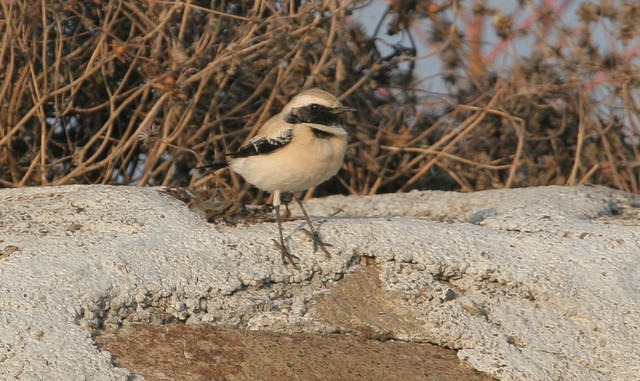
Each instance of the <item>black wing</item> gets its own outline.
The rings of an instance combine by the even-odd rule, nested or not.
[[[269,137],[257,138],[252,139],[240,148],[237,152],[232,155],[234,158],[251,156],[265,154],[269,153],[288,144],[291,140],[293,135],[293,129],[289,128],[284,130],[277,135]]]

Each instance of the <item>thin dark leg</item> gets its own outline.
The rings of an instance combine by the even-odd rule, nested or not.
[[[280,197],[282,204],[284,204],[285,208],[285,212],[283,216],[284,219],[287,219],[292,216],[288,206],[291,201],[293,197],[293,193],[289,192],[282,192],[280,196]]]
[[[310,218],[304,207],[302,202],[299,198],[294,196],[294,197],[302,211],[304,215],[305,219],[308,224],[310,228],[310,235],[313,240],[314,247],[314,251],[317,251],[318,246],[324,252],[327,258],[331,258],[331,254],[329,252],[325,247],[331,247],[332,245],[323,242],[316,231],[313,226]]]
[[[282,231],[280,212],[280,205],[277,206],[275,206],[277,225],[278,223],[279,236],[280,242],[274,241],[277,247],[279,247],[281,251],[283,263],[285,264],[289,263],[296,269],[300,269],[295,263],[293,259],[295,257],[289,253],[284,244],[283,232]]]

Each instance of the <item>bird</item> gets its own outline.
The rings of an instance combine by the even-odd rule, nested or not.
[[[332,246],[323,242],[314,228],[310,218],[301,201],[302,192],[318,185],[334,176],[342,166],[347,147],[348,134],[339,122],[339,114],[356,111],[356,109],[344,106],[333,94],[317,88],[312,88],[298,93],[285,105],[280,112],[269,119],[260,127],[255,135],[235,152],[226,154],[224,158],[198,168],[218,169],[227,167],[243,177],[248,183],[273,194],[273,205],[275,209],[280,241],[272,240],[281,251],[283,264],[290,263],[294,268],[298,268],[294,260],[298,258],[290,253],[284,243],[280,207],[284,203],[288,215],[288,205],[292,198],[296,200],[302,211],[309,227],[315,250],[319,246],[329,258],[330,254],[325,246]]]

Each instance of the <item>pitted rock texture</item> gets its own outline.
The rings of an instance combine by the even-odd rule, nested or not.
[[[424,192],[363,197],[337,196],[306,202],[323,239],[333,245],[331,259],[314,250],[303,220],[284,223],[287,245],[300,259],[300,271],[284,266],[272,240],[278,232],[273,222],[237,227],[209,225],[180,202],[160,193],[158,188],[73,186],[0,190],[0,379],[77,379],[123,380],[137,378],[130,370],[115,367],[110,353],[100,350],[93,340],[96,335],[108,335],[134,323],[166,324],[171,322],[200,323],[288,333],[340,333],[382,340],[432,343],[457,350],[460,360],[500,380],[554,380],[558,379],[629,380],[640,374],[640,198],[602,187],[546,187],[470,193]],[[339,209],[344,209],[336,217],[325,217]],[[360,276],[361,282],[348,282]]]

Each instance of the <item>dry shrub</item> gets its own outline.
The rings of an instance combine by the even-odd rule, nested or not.
[[[258,127],[302,88],[317,86],[334,93],[359,112],[346,118],[345,125],[352,137],[346,162],[337,177],[317,188],[316,194],[341,193],[368,194],[420,188],[473,190],[504,187],[595,182],[638,193],[638,109],[634,95],[637,91],[638,66],[624,51],[599,52],[587,32],[606,17],[625,36],[637,36],[636,25],[625,16],[638,11],[632,2],[614,13],[581,7],[583,35],[562,28],[551,8],[537,7],[534,20],[527,28],[508,23],[513,18],[478,1],[461,8],[459,3],[422,1],[389,3],[388,34],[403,33],[411,37],[407,46],[396,46],[391,54],[381,55],[374,43],[376,36],[367,36],[349,20],[349,4],[337,1],[312,2],[222,1],[57,1],[0,1],[0,187],[86,183],[186,186],[193,189],[232,186],[245,202],[262,202],[265,196],[228,171],[213,174],[194,171],[194,167],[233,150],[253,135]],[[449,94],[441,97],[426,96],[415,74],[415,40],[422,37],[440,59]],[[514,57],[507,69],[500,68],[481,48],[483,26],[490,20],[504,44],[526,35],[536,38],[532,54],[525,58]],[[554,29],[556,45],[550,44],[537,28]],[[467,24],[453,22],[466,14]]]
[[[461,189],[467,191],[493,188],[532,186],[553,184],[572,185],[590,182],[602,184],[637,193],[640,174],[640,105],[639,28],[640,4],[634,1],[584,2],[578,5],[575,25],[566,25],[561,16],[566,16],[568,1],[548,1],[538,6],[530,2],[521,2],[507,15],[499,4],[493,8],[485,0],[449,3],[392,1],[387,11],[393,16],[388,33],[422,36],[442,63],[441,75],[448,93],[437,100],[418,100],[418,113],[409,124],[407,133],[396,135],[381,148],[396,157],[382,186],[395,177],[403,181],[395,184],[401,192],[413,188]],[[498,62],[506,57],[509,63],[502,67]],[[483,42],[492,38],[498,41],[493,45]],[[526,52],[525,56],[517,56],[513,51]]]

